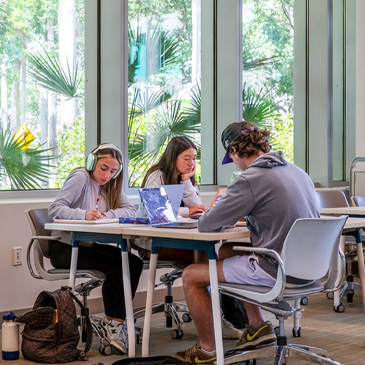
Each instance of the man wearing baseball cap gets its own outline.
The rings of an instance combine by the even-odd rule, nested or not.
[[[247,226],[251,233],[251,243],[253,247],[270,248],[280,253],[286,236],[295,220],[299,218],[318,218],[319,214],[317,199],[312,181],[303,170],[284,159],[282,151],[270,152],[269,131],[265,129],[261,130],[252,124],[244,122],[234,122],[225,128],[221,137],[222,143],[226,151],[222,164],[233,163],[242,171],[227,189],[226,194],[212,209],[207,211],[199,220],[198,230],[204,232],[219,231],[245,217],[247,221]],[[207,289],[209,282],[209,267],[205,264],[191,264],[183,271],[183,283],[186,301],[198,332],[199,342],[186,351],[176,353],[175,358],[192,363],[213,363],[216,359],[211,298]],[[240,253],[231,249],[235,243],[223,243],[219,252],[219,261],[217,259],[218,281],[251,285],[274,286],[277,268],[276,263],[264,256]],[[246,350],[259,345],[276,341],[276,337],[271,323],[263,319],[260,307],[244,301],[249,323],[236,346],[237,350]],[[293,278],[287,281],[298,284],[297,280]],[[302,281],[303,286],[308,283]]]

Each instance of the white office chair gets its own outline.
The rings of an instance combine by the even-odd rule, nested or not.
[[[53,241],[58,241],[61,237],[55,236],[51,236],[51,232],[44,228],[44,224],[52,222],[48,217],[48,209],[45,208],[41,209],[36,209],[26,210],[25,213],[29,221],[32,233],[32,237],[28,245],[27,252],[27,265],[32,276],[37,279],[41,279],[49,281],[53,281],[69,279],[69,269],[56,269],[47,264],[47,259],[49,259],[50,246]],[[76,278],[86,278],[91,279],[76,286],[75,290],[83,299],[83,305],[87,310],[87,299],[92,289],[102,285],[106,276],[102,272],[95,270],[78,270],[76,272]],[[103,337],[100,333],[95,319],[91,321],[94,331],[101,340],[100,353],[107,355],[111,353],[111,349],[109,345],[104,342]],[[82,328],[82,341],[85,342],[87,334],[84,320],[81,316],[80,320]]]
[[[275,358],[275,364],[285,364],[289,357],[305,359],[309,361],[324,364],[340,364],[326,356],[326,351],[316,348],[294,344],[288,344],[285,332],[285,320],[290,316],[299,318],[300,309],[291,306],[287,301],[293,300],[298,304],[301,297],[316,293],[336,289],[336,284],[343,274],[345,269],[344,258],[339,246],[342,232],[347,216],[339,217],[297,219],[286,237],[281,255],[271,249],[236,247],[237,251],[248,251],[271,256],[278,262],[278,269],[276,282],[273,288],[268,287],[223,283],[219,283],[219,288],[222,293],[259,306],[263,309],[275,314],[279,322],[279,331],[276,344],[255,348],[251,350],[230,352],[225,359],[225,364],[231,364],[237,362],[260,358]],[[286,285],[288,276],[300,279],[313,281],[312,283],[304,286]],[[339,252],[341,259],[341,265],[339,265]]]
[[[345,296],[346,296],[347,303],[352,303],[355,289],[361,290],[361,283],[354,281],[352,266],[354,261],[357,256],[357,250],[356,243],[354,239],[356,232],[356,230],[349,229],[342,232],[347,238],[344,242],[344,249],[346,260],[346,280],[339,293],[327,293],[327,297],[330,299],[334,299],[334,304],[333,308],[335,312],[344,312],[345,307],[342,301]],[[335,189],[317,189],[316,192],[319,203],[320,209],[325,208],[342,207],[346,207],[350,206],[348,201],[343,191]],[[355,200],[351,199],[354,203]]]

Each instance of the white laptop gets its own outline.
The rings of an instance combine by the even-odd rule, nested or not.
[[[189,222],[176,220],[177,214],[181,202],[183,190],[180,189],[181,194],[177,198],[177,190],[171,189],[169,195],[174,194],[174,208],[172,207],[172,203],[167,195],[166,186],[162,186],[159,188],[145,188],[139,189],[140,196],[148,215],[149,220],[153,227],[170,228],[197,228],[197,222],[195,221]],[[173,184],[168,187],[174,186]]]

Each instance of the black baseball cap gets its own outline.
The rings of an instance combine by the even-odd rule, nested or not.
[[[222,133],[221,138],[222,144],[226,151],[226,153],[222,161],[222,164],[225,164],[233,162],[229,155],[229,153],[230,145],[241,136],[246,133],[250,131],[254,130],[254,126],[252,124],[244,122],[245,121],[239,121],[241,122],[236,122],[232,123],[226,127]]]

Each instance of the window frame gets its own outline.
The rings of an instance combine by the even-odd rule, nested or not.
[[[316,80],[310,78],[323,57],[329,60],[328,50],[314,58],[314,54],[304,55],[297,47],[294,51],[295,83],[294,97],[298,105],[295,110],[295,163],[307,171],[314,181],[328,187],[348,184],[348,169],[354,155],[365,154],[365,147],[360,146],[361,140],[355,130],[361,131],[361,105],[357,102],[365,92],[356,83],[356,75],[364,73],[360,64],[365,48],[356,41],[356,33],[362,34],[365,26],[361,24],[361,14],[365,14],[365,6],[342,0],[333,0],[345,3],[344,16],[345,59],[350,61],[344,65],[344,94],[343,99],[346,103],[344,113],[344,164],[343,169],[345,177],[344,181],[333,181],[332,174],[333,159],[330,151],[332,141],[328,107],[320,107],[318,113],[311,114],[309,108],[313,106],[312,91],[322,84],[328,85],[330,74],[327,62]],[[128,1],[112,0],[86,0],[85,5],[85,74],[86,83],[85,90],[85,151],[89,151],[99,143],[108,141],[122,147],[124,158],[124,184],[126,193],[134,195],[138,188],[128,188],[128,99],[128,56]],[[208,61],[212,52],[213,57],[205,71],[207,89],[202,91],[202,97],[214,104],[213,111],[204,111],[207,118],[213,120],[212,124],[202,125],[203,138],[201,143],[208,147],[202,158],[202,163],[213,158],[213,170],[204,172],[213,176],[214,184],[208,184],[207,189],[216,186],[229,184],[233,166],[222,166],[220,162],[224,152],[220,142],[220,132],[228,122],[241,119],[241,75],[242,71],[241,46],[241,23],[242,5],[241,0],[220,0],[208,1],[202,0],[202,12],[204,8],[208,15],[202,18],[202,23],[207,29],[202,36],[209,41],[203,44],[202,62]],[[312,51],[319,23],[312,23],[312,27],[308,28],[316,12],[326,19],[326,24],[321,26],[327,31],[331,25],[331,0],[324,3],[313,0],[304,0],[296,4],[305,9],[305,13],[295,12],[295,25],[300,27],[300,36],[295,39],[308,50],[308,38],[312,39],[310,46]],[[56,196],[58,189],[40,190],[0,191],[2,199],[25,198],[46,198]],[[321,93],[327,95],[324,103],[330,102],[331,95],[328,90]],[[213,24],[224,32],[210,31]],[[233,37],[234,42],[226,42],[227,37]],[[235,55],[227,61],[227,54]],[[327,42],[331,42],[331,34],[327,38]],[[325,144],[321,136],[326,135]],[[203,180],[202,191],[206,188]],[[326,171],[323,177],[323,165]],[[299,118],[300,113],[305,117]],[[212,71],[215,78],[211,77]],[[304,18],[300,14],[306,14]]]

